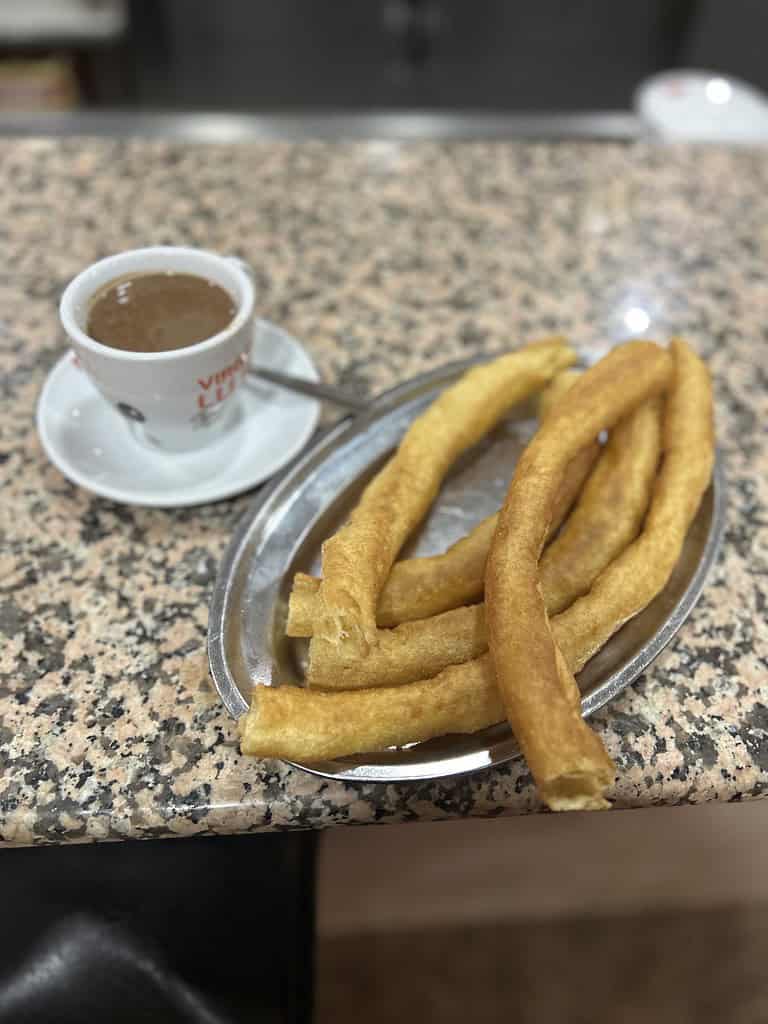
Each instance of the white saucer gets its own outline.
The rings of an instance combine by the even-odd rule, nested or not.
[[[37,411],[37,428],[44,450],[55,466],[70,480],[96,494],[122,503],[140,506],[173,507],[197,505],[230,497],[261,483],[289,462],[305,445],[313,433],[319,414],[319,401],[250,379],[238,391],[240,407],[237,422],[229,431],[196,452],[170,454],[148,448],[135,439],[128,423],[96,390],[85,373],[76,365],[70,352],[53,367],[40,394]],[[297,340],[267,321],[254,322],[254,348],[256,332],[269,332],[268,342],[260,341],[259,364],[309,380],[319,379],[312,360]]]

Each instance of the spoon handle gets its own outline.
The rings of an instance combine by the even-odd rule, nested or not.
[[[324,383],[302,379],[270,369],[250,365],[248,369],[248,375],[264,380],[277,386],[337,405],[355,412],[363,412],[369,410],[368,402]]]

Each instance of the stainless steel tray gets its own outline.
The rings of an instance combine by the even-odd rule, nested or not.
[[[431,400],[477,360],[471,360],[442,367],[378,396],[369,412],[338,424],[266,489],[246,513],[223,559],[211,604],[208,641],[213,681],[227,710],[236,718],[246,711],[254,684],[302,684],[307,642],[285,638],[284,628],[290,584],[296,570],[319,572],[320,543],[343,522],[364,486],[399,441],[407,427]],[[579,675],[584,715],[592,714],[638,677],[673,637],[692,610],[717,553],[724,526],[724,483],[720,462],[687,538],[682,556],[665,590],[638,616],[620,630]],[[531,407],[521,407],[453,468],[427,521],[402,554],[432,554],[443,550],[501,505],[518,456],[536,426]],[[411,746],[297,767],[334,779],[391,782],[444,777],[501,764],[519,754],[508,725],[503,724],[466,736],[448,736]]]

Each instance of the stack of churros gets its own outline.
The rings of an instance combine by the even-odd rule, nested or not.
[[[705,366],[684,341],[674,339],[667,349],[643,340],[620,345],[583,374],[569,368],[577,357],[561,338],[536,343],[468,371],[411,425],[396,452],[366,489],[346,525],[323,545],[321,579],[299,573],[293,583],[286,632],[291,637],[311,637],[306,686],[255,686],[250,710],[240,721],[242,751],[247,754],[307,762],[401,746],[447,734],[472,732],[508,719],[526,758],[542,798],[553,810],[603,808],[616,769],[596,734],[583,722],[576,674],[626,621],[641,611],[666,586],[712,473],[714,450],[711,382]],[[441,555],[396,561],[400,548],[428,511],[451,464],[503,418],[515,404],[539,392],[539,427],[517,464],[503,507]]]

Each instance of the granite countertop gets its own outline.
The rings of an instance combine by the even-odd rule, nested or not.
[[[182,512],[128,508],[95,497],[69,483],[46,461],[34,430],[34,404],[47,372],[66,349],[55,311],[61,288],[82,266],[103,255],[142,244],[181,242],[247,257],[256,267],[261,312],[305,340],[323,375],[363,394],[458,357],[558,330],[598,351],[627,334],[627,311],[643,309],[651,319],[650,336],[686,335],[709,361],[716,382],[718,435],[729,479],[727,535],[718,565],[691,620],[643,678],[591,720],[619,765],[614,806],[626,807],[759,797],[768,787],[768,431],[768,152],[604,144],[283,144],[207,146],[138,142],[24,140],[2,142],[0,322],[3,398],[0,414],[0,470],[3,480],[0,598],[0,841],[19,844],[237,832],[525,812],[539,808],[525,765],[516,764],[451,781],[385,786],[329,783],[275,761],[251,761],[238,753],[235,729],[208,684],[204,651],[208,600],[220,557],[249,496]]]

